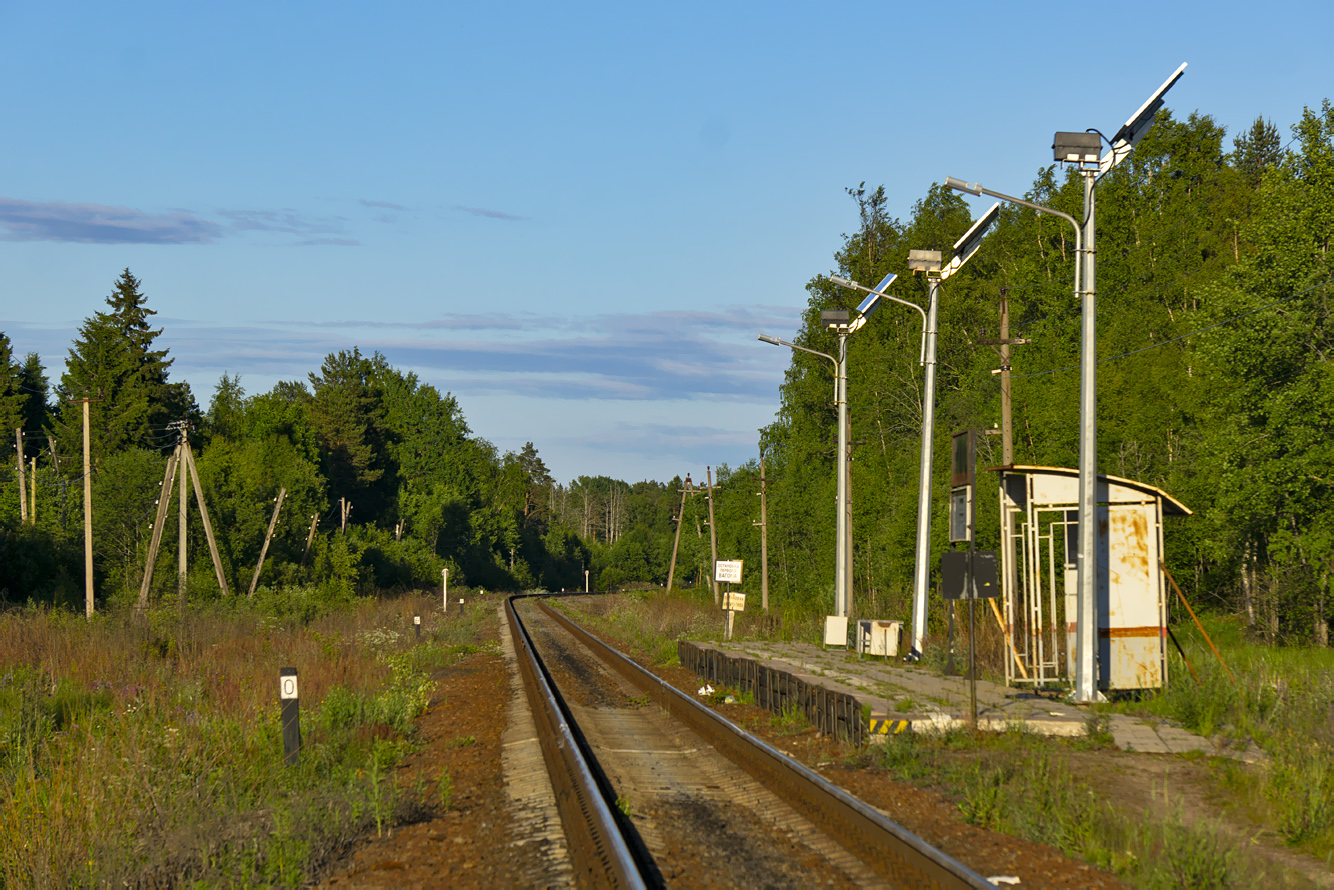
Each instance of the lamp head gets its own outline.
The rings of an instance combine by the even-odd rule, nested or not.
[[[940,270],[942,258],[941,251],[934,250],[911,249],[909,253],[908,262],[910,270],[915,273],[920,272],[934,272]]]
[[[947,176],[945,180],[945,186],[977,196],[981,196],[981,186],[977,183],[968,183],[955,177]]]
[[[850,312],[847,310],[823,310],[821,313],[821,325],[828,328],[835,328],[848,326],[850,318]]]
[[[782,345],[778,339],[764,334],[759,334],[757,340],[774,345]]]
[[[1101,156],[1101,137],[1097,132],[1055,132],[1052,145],[1054,160],[1058,162],[1069,162],[1078,164],[1087,163],[1097,164]]]

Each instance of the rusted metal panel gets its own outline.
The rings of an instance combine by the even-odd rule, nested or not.
[[[1105,582],[1099,578],[1099,623],[1100,687],[1106,689],[1160,688],[1163,681],[1164,628],[1161,622],[1162,579],[1159,569],[1159,533],[1156,505],[1120,503],[1101,508],[1099,526],[1100,546],[1105,548]]]

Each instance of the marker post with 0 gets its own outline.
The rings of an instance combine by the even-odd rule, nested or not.
[[[280,692],[282,734],[285,762],[290,765],[295,765],[298,759],[301,742],[297,669],[293,667],[280,668]]]

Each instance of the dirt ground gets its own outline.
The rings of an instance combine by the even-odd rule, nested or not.
[[[398,771],[397,782],[410,787],[423,779],[430,789],[430,800],[437,803],[437,783],[443,769],[452,779],[452,803],[446,812],[437,805],[426,821],[399,827],[381,837],[370,837],[332,871],[320,885],[332,887],[521,887],[532,864],[524,862],[525,849],[511,846],[514,839],[509,831],[508,800],[503,788],[501,741],[509,695],[509,667],[504,657],[479,652],[436,674],[437,687],[427,711],[417,721],[416,739],[423,748],[405,759]],[[495,641],[499,623],[490,620],[481,637]]]
[[[399,781],[407,786],[423,780],[433,789],[442,769],[451,775],[454,799],[448,812],[436,807],[426,821],[396,828],[390,835],[369,838],[324,878],[323,887],[527,887],[524,876],[540,873],[540,864],[527,860],[538,854],[513,835],[502,771],[501,741],[510,694],[508,663],[499,655],[475,654],[436,675],[437,689],[428,711],[418,721],[417,739],[423,746],[399,768]],[[887,812],[898,823],[986,876],[1018,876],[1022,886],[1063,888],[1123,886],[1112,876],[1068,858],[1053,849],[964,823],[955,802],[944,793],[895,781],[886,773],[851,768],[840,760],[849,750],[808,730],[789,735],[769,725],[769,713],[749,704],[718,705],[714,709],[823,774],[828,780]],[[1207,766],[1180,758],[1110,751],[1071,752],[1071,765],[1126,813],[1179,812],[1186,818],[1216,820],[1241,842],[1260,848],[1276,867],[1293,870],[1279,886],[1334,886],[1322,864],[1285,849],[1211,802]],[[663,668],[655,671],[678,687],[692,692],[698,679],[682,668]],[[497,639],[498,621],[489,622],[485,638]]]

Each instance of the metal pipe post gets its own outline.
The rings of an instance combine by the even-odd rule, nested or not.
[[[1097,582],[1098,574],[1097,523],[1096,372],[1095,173],[1087,170],[1084,175],[1083,292],[1081,343],[1079,492],[1079,535],[1076,670],[1075,699],[1081,702],[1093,702],[1097,697],[1096,647],[1097,643]]]
[[[931,485],[933,466],[934,413],[936,365],[936,336],[940,283],[938,275],[932,274],[929,279],[929,303],[926,328],[925,369],[919,479],[919,497],[914,583],[912,641],[908,658],[914,661],[921,657],[927,628],[928,587],[930,564]]]
[[[837,494],[835,608],[835,616],[848,616],[848,589],[847,542],[848,531],[847,512],[848,497],[847,484],[847,452],[848,444],[847,421],[847,332],[845,327],[839,334],[839,349],[836,376],[836,399],[838,411],[837,466]]]

